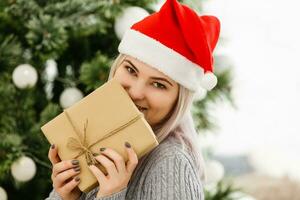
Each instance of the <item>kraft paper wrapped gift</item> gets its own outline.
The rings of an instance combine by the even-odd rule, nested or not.
[[[111,79],[100,87],[72,106],[66,109],[52,120],[41,127],[42,132],[43,132],[50,144],[55,144],[58,148],[58,154],[62,160],[78,159],[80,163],[81,171],[79,175],[81,181],[78,186],[81,191],[88,192],[99,184],[95,177],[88,168],[88,162],[94,164],[107,175],[105,168],[97,162],[92,154],[101,152],[98,150],[102,147],[107,147],[113,149],[123,156],[124,160],[128,160],[127,154],[124,145],[125,141],[129,142],[137,154],[139,159],[158,145],[157,139],[150,126],[144,118],[142,113],[140,112],[119,82],[113,79]]]

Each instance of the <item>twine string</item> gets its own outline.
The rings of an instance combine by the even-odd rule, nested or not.
[[[134,123],[141,118],[142,118],[142,114],[140,113],[136,116],[127,122],[122,125],[111,131],[110,131],[101,138],[100,138],[93,143],[89,145],[87,141],[87,135],[88,119],[85,120],[83,132],[83,137],[79,130],[77,129],[67,111],[65,109],[64,113],[66,114],[67,118],[71,125],[74,131],[78,137],[80,139],[78,139],[74,137],[70,137],[68,138],[67,147],[72,150],[76,151],[80,151],[79,152],[74,158],[78,158],[80,156],[84,154],[88,165],[93,164],[93,165],[97,164],[97,161],[93,155],[93,152],[89,149],[92,147],[96,144],[115,134]]]

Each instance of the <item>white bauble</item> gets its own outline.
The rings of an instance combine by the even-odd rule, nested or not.
[[[71,106],[75,103],[83,98],[83,93],[78,89],[74,87],[70,87],[72,88],[68,88],[63,91],[60,97],[60,104],[63,108],[67,108]]]
[[[16,86],[17,87],[21,89],[27,88],[28,87],[32,87],[36,84],[38,77],[38,76],[37,72],[35,68],[28,64],[21,64],[14,69],[12,76],[13,81]]]
[[[209,184],[218,182],[222,179],[223,179],[225,173],[224,166],[218,161],[214,160],[210,160],[205,162],[205,168],[207,176],[206,184]]]
[[[53,89],[54,85],[53,82],[47,82],[44,86],[44,90],[46,94],[47,99],[49,100],[53,98]]]
[[[11,167],[11,171],[12,175],[17,181],[24,182],[28,181],[32,179],[36,173],[36,165],[32,159],[26,156],[22,156],[14,162],[13,163]]]
[[[58,74],[58,71],[57,64],[54,59],[50,59],[46,61],[45,72],[44,71],[44,76],[46,80],[51,82],[54,81]]]
[[[114,29],[116,34],[119,39],[122,39],[123,35],[125,34],[126,30],[130,29],[131,26],[137,22],[143,19],[150,14],[144,9],[139,7],[129,7],[124,9],[120,16],[117,17],[114,25]]]
[[[5,190],[1,187],[0,188],[0,200],[7,200],[7,194]]]

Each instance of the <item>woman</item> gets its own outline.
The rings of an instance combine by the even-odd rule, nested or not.
[[[101,148],[99,154],[94,157],[108,170],[108,176],[104,175],[99,169],[92,165],[88,166],[99,182],[99,186],[86,194],[81,193],[77,186],[81,180],[76,176],[80,171],[77,160],[60,161],[55,145],[49,149],[49,158],[53,165],[52,177],[54,190],[50,193],[49,200],[62,199],[66,200],[77,199],[93,199],[102,200],[123,199],[204,199],[202,182],[204,177],[203,162],[197,141],[196,134],[190,111],[195,93],[210,90],[216,85],[216,78],[213,73],[213,61],[212,52],[216,45],[219,35],[220,25],[218,19],[212,16],[199,16],[187,6],[179,4],[176,0],[167,0],[160,11],[149,16],[132,26],[124,35],[118,49],[120,53],[111,68],[109,79],[113,77],[120,82],[152,128],[157,137],[160,144],[152,151],[138,160],[134,150],[128,142],[123,145],[128,154],[129,161],[125,163],[121,156],[111,148]]]

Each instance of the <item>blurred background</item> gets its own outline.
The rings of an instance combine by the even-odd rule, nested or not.
[[[200,15],[206,14],[217,16],[221,22],[221,37],[215,52],[215,71],[218,77],[218,85],[214,90],[196,98],[193,107],[194,121],[199,133],[199,139],[206,162],[207,180],[205,184],[206,200],[230,199],[253,200],[300,200],[300,160],[297,155],[300,153],[299,120],[300,106],[296,103],[300,102],[300,71],[298,60],[300,41],[300,28],[296,20],[300,18],[298,2],[294,0],[281,1],[277,0],[253,1],[223,0],[186,0],[181,2],[190,6]],[[160,0],[107,0],[103,1],[89,0],[0,0],[0,165],[0,200],[15,199],[43,199],[47,197],[52,188],[50,176],[51,166],[47,156],[49,144],[39,128],[60,113],[106,82],[110,66],[117,55],[117,47],[125,31],[135,22],[158,10],[164,2]],[[34,195],[31,188],[35,188]]]
[[[221,104],[216,105],[215,110],[219,128],[216,134],[211,134],[207,137],[208,145],[213,146],[215,154],[225,167],[225,174],[237,176],[236,181],[250,193],[258,199],[300,199],[300,190],[299,186],[300,176],[300,160],[298,156],[300,152],[300,126],[299,121],[300,103],[300,70],[298,62],[300,51],[300,40],[298,36],[300,32],[300,28],[297,24],[300,15],[297,11],[300,2],[293,0],[283,2],[278,0],[252,1],[225,0],[221,1],[212,0],[203,3],[205,13],[217,15],[222,20],[222,35],[225,39],[223,45],[219,45],[218,52],[227,56],[227,61],[233,64],[234,73],[233,94],[237,109]]]

